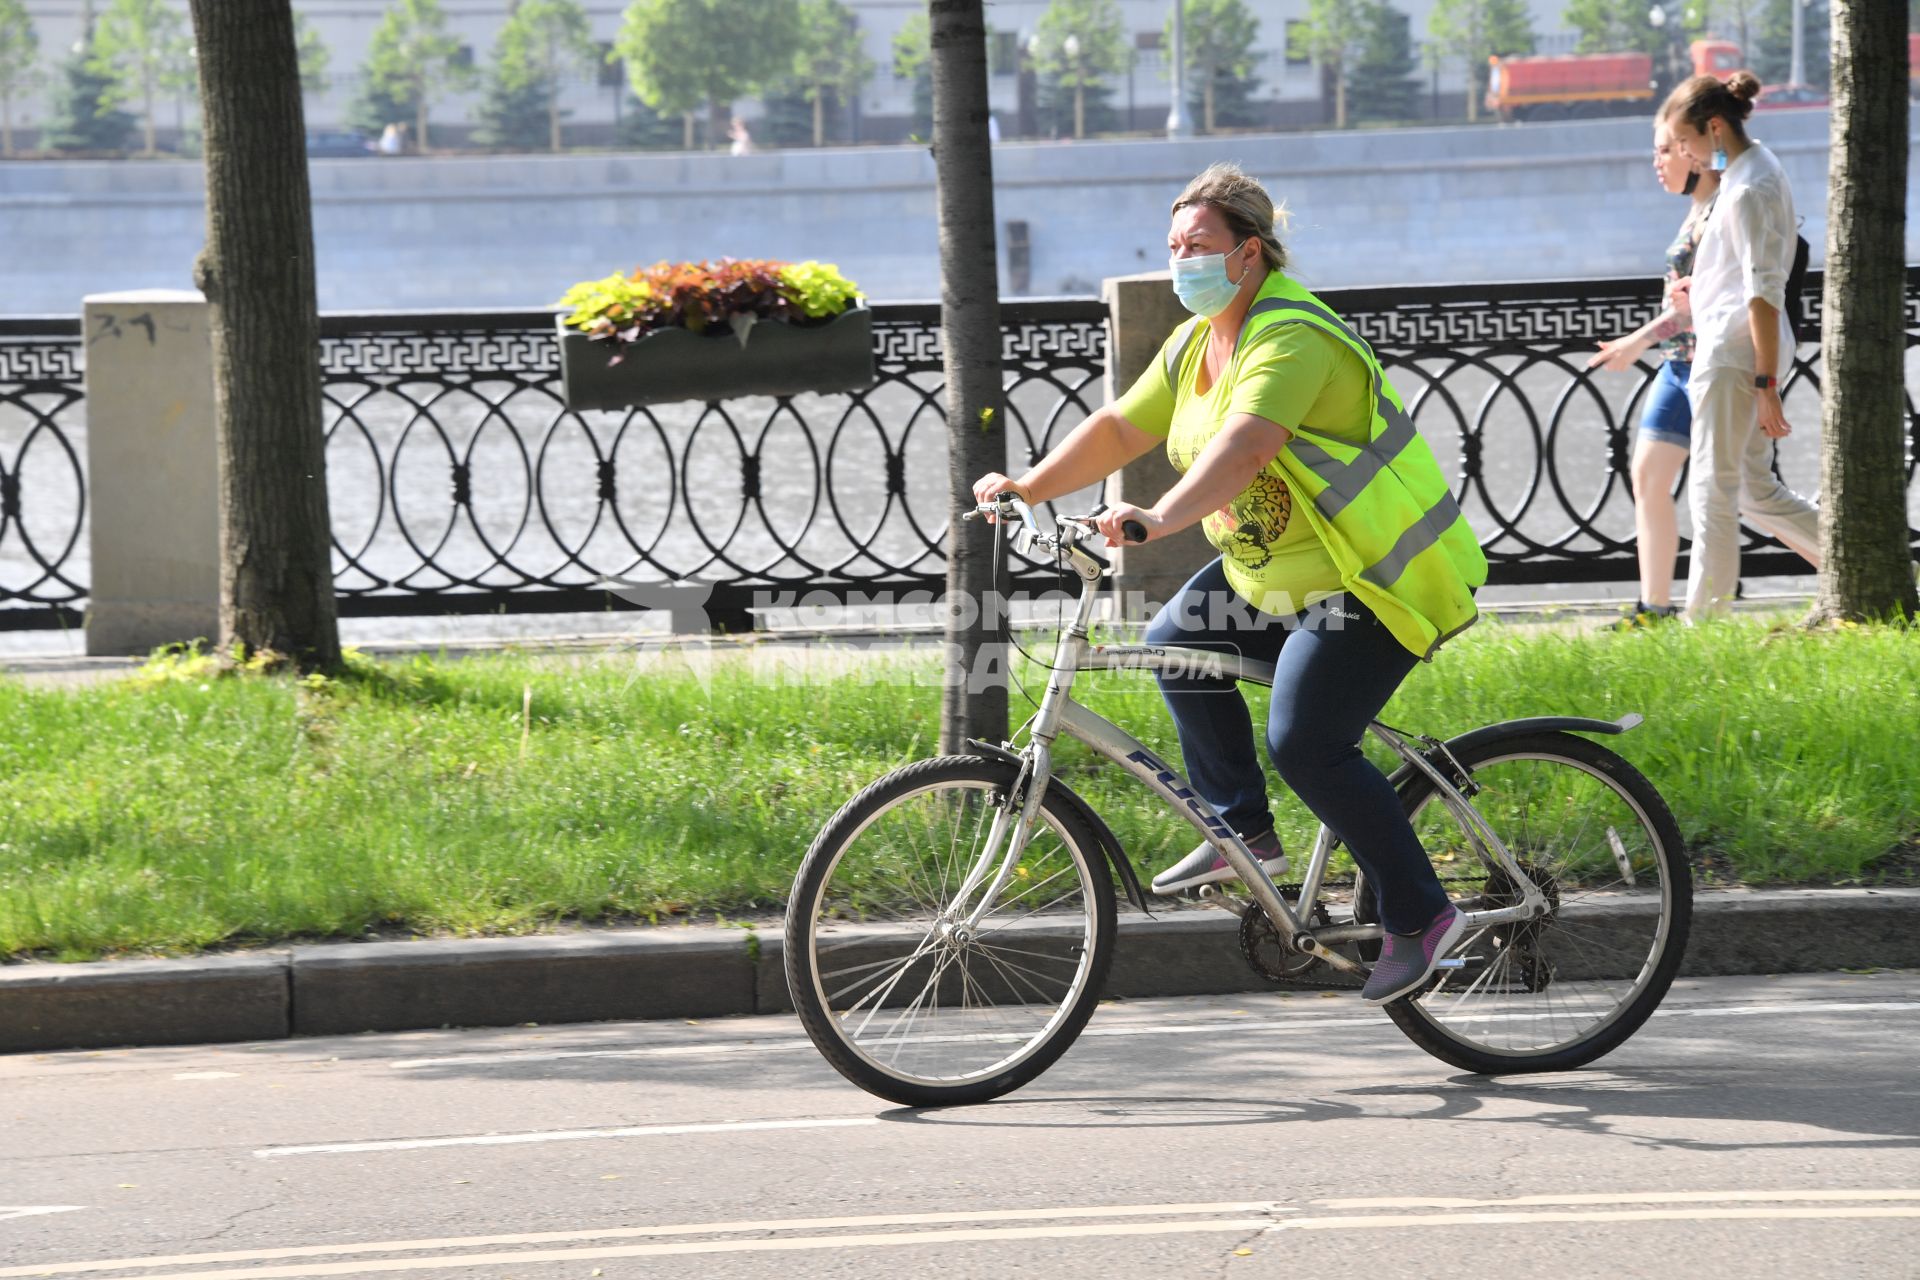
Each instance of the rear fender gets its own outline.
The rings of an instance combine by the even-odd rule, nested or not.
[[[1618,735],[1632,730],[1644,721],[1639,713],[1630,713],[1613,722],[1590,718],[1556,716],[1523,718],[1499,722],[1469,731],[1445,741],[1446,750],[1455,756],[1506,740],[1554,731]],[[1420,773],[1412,766],[1404,763],[1389,777],[1397,791]],[[1445,760],[1430,754],[1429,759],[1443,767]]]

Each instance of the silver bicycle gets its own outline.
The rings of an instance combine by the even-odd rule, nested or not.
[[[1070,695],[1077,676],[1090,668],[1210,673],[1270,685],[1271,665],[1194,648],[1090,644],[1087,630],[1106,566],[1082,544],[1097,536],[1090,518],[1062,517],[1045,533],[1026,504],[1006,494],[973,512],[1007,521],[1018,549],[1052,559],[1082,582],[1076,616],[1060,633],[1040,707],[1007,745],[971,741],[972,754],[932,758],[892,771],[854,796],[817,834],[798,872],[786,915],[784,961],[793,1004],[814,1045],[854,1084],[890,1101],[917,1106],[982,1102],[1027,1084],[1057,1060],[1084,1028],[1101,994],[1116,945],[1115,878],[1138,907],[1147,905],[1130,862],[1105,821],[1054,773],[1054,746],[1063,732],[1133,776],[1223,853],[1248,890],[1240,944],[1253,968],[1275,982],[1364,977],[1381,944],[1372,886],[1357,876],[1350,893],[1333,890],[1327,873],[1340,841],[1322,826],[1297,885],[1278,886],[1261,873],[1248,848],[1169,763]],[[1469,929],[1426,987],[1384,1008],[1415,1044],[1456,1067],[1485,1074],[1579,1067],[1619,1046],[1653,1013],[1680,963],[1691,920],[1691,881],[1678,828],[1657,790],[1621,756],[1580,734],[1622,734],[1640,722],[1633,714],[1615,722],[1556,716],[1500,722],[1444,741],[1373,724],[1369,730],[1400,760],[1391,780]]]

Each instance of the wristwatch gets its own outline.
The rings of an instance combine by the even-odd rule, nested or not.
[[[1774,375],[1756,374],[1753,383],[1755,389],[1778,389],[1778,380]]]

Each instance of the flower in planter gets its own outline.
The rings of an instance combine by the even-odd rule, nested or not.
[[[744,345],[752,325],[765,319],[801,326],[823,324],[860,303],[859,290],[832,265],[813,261],[786,263],[769,260],[722,259],[718,262],[666,263],[573,286],[556,305],[572,311],[564,323],[616,348],[609,363],[618,365],[627,348],[657,329],[677,327],[712,336],[733,335]]]

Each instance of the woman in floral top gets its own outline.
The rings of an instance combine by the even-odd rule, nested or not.
[[[1662,313],[1636,332],[1602,344],[1587,366],[1625,372],[1656,343],[1663,349],[1664,362],[1643,407],[1632,465],[1640,587],[1632,622],[1671,617],[1677,612],[1671,598],[1678,539],[1673,486],[1689,455],[1691,416],[1687,389],[1695,341],[1686,297],[1694,254],[1718,188],[1719,174],[1699,167],[1673,139],[1664,116],[1655,124],[1654,167],[1657,178],[1668,192],[1692,196],[1692,206],[1668,252]]]

